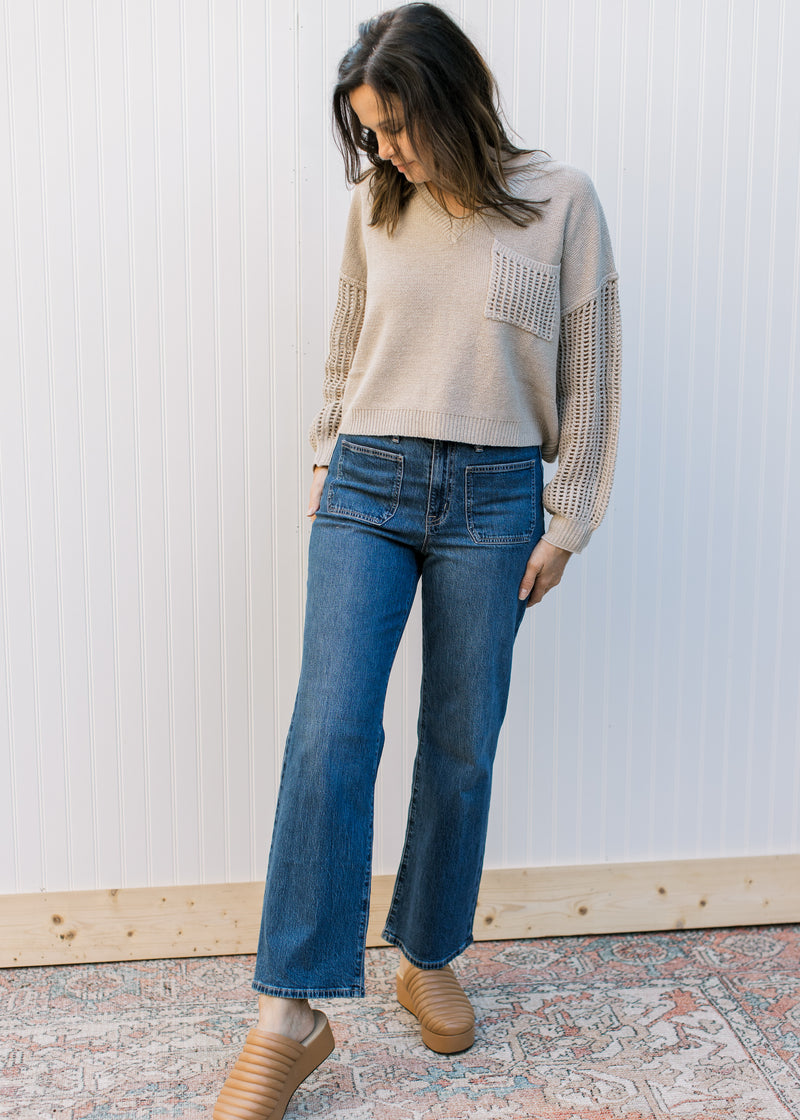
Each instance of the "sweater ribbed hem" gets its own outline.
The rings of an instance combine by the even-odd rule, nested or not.
[[[555,546],[573,552],[580,552],[588,542],[593,531],[593,525],[577,521],[559,514],[552,515],[547,531],[544,535],[544,539]]]
[[[406,409],[351,409],[344,415],[339,431],[350,435],[401,436],[441,440],[483,446],[524,447],[541,445],[540,431],[533,423]]]

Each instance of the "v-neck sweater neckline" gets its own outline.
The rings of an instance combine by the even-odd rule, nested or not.
[[[427,183],[415,184],[417,194],[432,218],[434,224],[451,243],[456,243],[467,230],[473,228],[477,217],[481,216],[481,211],[472,211],[461,217],[450,214],[433,195]],[[538,170],[536,163],[527,158],[524,163],[510,162],[507,168],[507,175],[515,177],[518,187],[522,182],[535,178]]]
[[[428,183],[416,184],[417,194],[430,214],[435,225],[451,242],[455,243],[467,229],[472,227],[476,215],[473,211],[459,218],[451,214],[434,198],[427,184]]]

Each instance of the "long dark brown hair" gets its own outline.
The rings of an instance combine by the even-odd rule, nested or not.
[[[503,163],[511,157],[534,154],[511,143],[501,120],[496,81],[478,50],[461,29],[444,11],[432,3],[411,3],[380,14],[360,25],[358,41],[347,51],[340,64],[333,99],[334,135],[344,158],[347,180],[353,184],[372,174],[372,225],[385,225],[390,235],[415,188],[390,162],[380,158],[375,133],[362,127],[350,103],[349,94],[364,84],[372,88],[387,121],[403,125],[414,151],[429,154],[433,185],[453,196],[470,211],[495,210],[521,227],[541,216],[543,203],[516,197],[511,191]],[[365,154],[372,167],[363,170],[361,157]]]

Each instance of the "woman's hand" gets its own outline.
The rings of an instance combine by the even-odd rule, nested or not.
[[[320,501],[321,495],[328,469],[328,466],[314,466],[314,472],[311,486],[307,516],[313,521],[320,506]]]
[[[539,603],[547,592],[560,582],[571,552],[553,545],[542,537],[536,544],[527,564],[519,590],[518,596],[520,600],[526,599],[528,607]]]

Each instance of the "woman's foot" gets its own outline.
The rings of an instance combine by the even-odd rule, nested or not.
[[[249,1031],[243,1050],[221,1090],[213,1112],[213,1120],[281,1120],[295,1090],[334,1050],[334,1040],[326,1016],[320,1010],[312,1011],[305,1000],[268,1000],[263,1004],[259,1000],[259,1025]]]
[[[448,1054],[460,1052],[472,1046],[475,1036],[474,1013],[470,1002],[449,964],[442,969],[426,970],[417,968],[402,956],[396,979],[398,1001],[417,1018],[420,1024],[422,1039],[426,1046],[436,1052]]]

